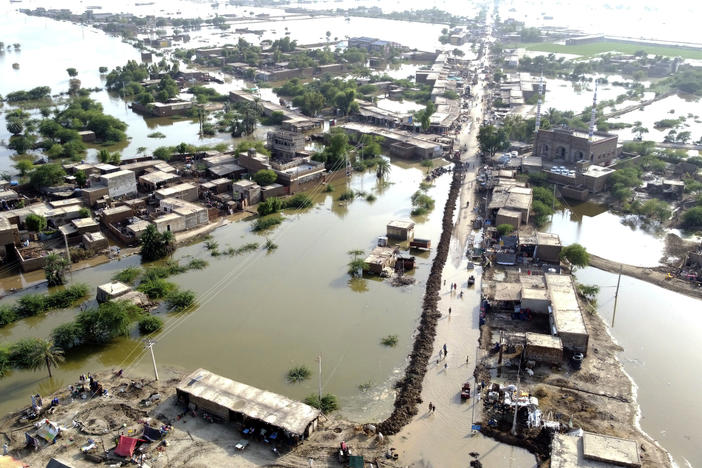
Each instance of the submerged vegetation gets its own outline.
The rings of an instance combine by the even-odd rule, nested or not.
[[[311,375],[311,371],[307,366],[302,365],[294,367],[288,371],[287,375],[287,379],[288,383],[298,383],[303,381],[309,379]]]

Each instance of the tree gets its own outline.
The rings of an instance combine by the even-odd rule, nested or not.
[[[377,163],[376,173],[377,179],[385,179],[389,174],[391,170],[391,166],[388,160],[380,158]]]
[[[43,339],[35,339],[35,343],[30,357],[29,368],[36,370],[46,365],[47,370],[50,378],[52,378],[51,367],[58,367],[58,364],[64,361],[64,354],[63,350],[47,340]]]
[[[99,68],[99,72],[100,74],[104,74],[107,73],[108,69],[108,68],[104,66],[100,66]]]
[[[46,278],[48,282],[48,286],[51,287],[65,284],[65,275],[69,268],[69,261],[64,257],[55,253],[52,253],[47,256],[44,269]]]
[[[32,170],[34,166],[31,159],[23,158],[17,161],[14,165],[15,169],[19,171],[21,177],[26,176],[28,172]]]
[[[503,129],[499,129],[492,125],[482,125],[479,130],[478,137],[479,146],[481,151],[489,154],[491,158],[499,151],[507,149],[509,146],[509,142],[506,134]]]
[[[80,170],[75,173],[75,177],[77,185],[82,188],[83,187],[84,187],[87,181],[87,176],[85,172],[86,171]]]
[[[514,231],[514,227],[512,225],[508,224],[499,224],[496,229],[502,237],[503,236],[507,235]]]
[[[21,134],[24,130],[24,124],[22,120],[16,118],[12,118],[7,121],[6,127],[9,132],[15,136]]]
[[[121,154],[118,152],[111,153],[105,149],[101,149],[98,153],[97,157],[100,162],[107,164],[107,163],[112,164],[118,165],[121,160]]]
[[[47,220],[43,216],[32,213],[29,213],[25,219],[25,225],[29,231],[40,232],[47,228]]]
[[[30,184],[37,190],[43,187],[49,187],[62,182],[66,174],[62,167],[58,164],[44,164],[35,168],[30,174]]]
[[[570,245],[563,248],[562,249],[560,254],[561,258],[567,260],[572,266],[573,272],[576,267],[584,267],[589,265],[589,255],[585,248],[581,245],[577,243],[574,243]]]
[[[168,161],[171,159],[173,152],[171,148],[167,147],[160,147],[153,151],[153,156],[161,160]]]
[[[142,246],[140,252],[143,261],[151,261],[166,257],[175,251],[175,243],[173,234],[169,231],[162,233],[158,232],[155,225],[150,224],[142,235],[141,242]]]
[[[260,170],[254,174],[253,179],[255,182],[261,186],[266,186],[274,183],[277,179],[277,174],[272,170],[268,169]]]
[[[71,67],[66,69],[67,73],[68,73],[69,77],[73,78],[77,76],[78,74],[76,68]]]

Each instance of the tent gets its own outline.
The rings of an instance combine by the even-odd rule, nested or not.
[[[46,468],[72,468],[72,466],[58,459],[52,458],[51,458],[47,465],[46,464]]]
[[[355,456],[353,455],[349,457],[349,467],[352,468],[364,468],[364,457],[362,456]]]
[[[139,442],[139,439],[124,436],[120,436],[118,445],[114,451],[116,455],[124,457],[131,457],[135,449],[137,442]]]
[[[161,440],[162,436],[162,434],[160,430],[149,426],[145,426],[144,429],[144,438],[151,442],[159,440]]]
[[[57,424],[50,421],[47,418],[43,423],[37,430],[36,435],[40,437],[51,444],[57,436],[59,434],[60,430]]]

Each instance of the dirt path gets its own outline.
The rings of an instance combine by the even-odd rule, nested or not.
[[[666,273],[657,270],[652,268],[642,267],[618,263],[592,254],[590,254],[590,266],[616,274],[620,272],[620,268],[623,275],[629,276],[654,284],[658,286],[696,298],[702,299],[702,288],[696,287],[693,283],[676,278],[666,280]]]

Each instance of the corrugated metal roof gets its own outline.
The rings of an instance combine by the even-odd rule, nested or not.
[[[204,369],[200,368],[182,380],[177,386],[177,390],[217,404],[230,410],[284,429],[294,434],[302,435],[309,424],[319,417],[320,411],[310,406],[275,393],[253,387],[215,374]]]

